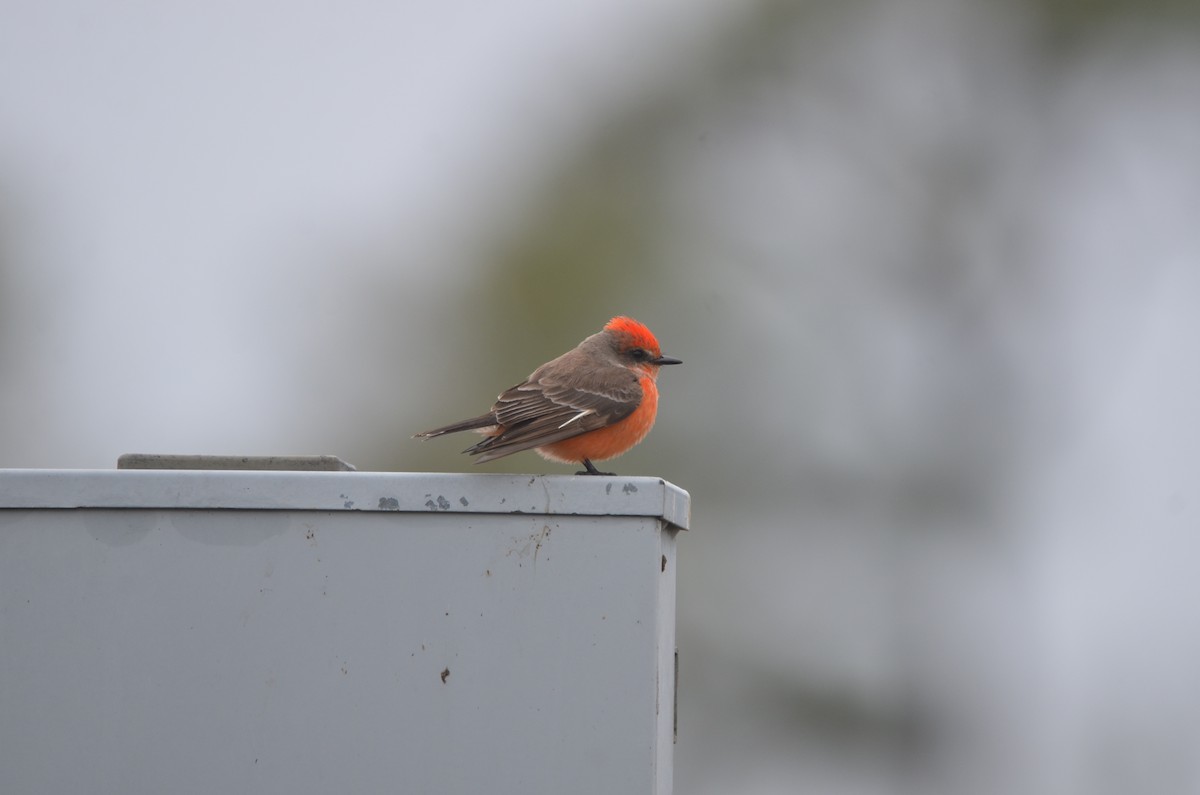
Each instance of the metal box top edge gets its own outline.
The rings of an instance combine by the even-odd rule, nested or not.
[[[158,470],[148,469],[86,470],[0,469],[0,509],[219,509],[412,512],[427,513],[645,516],[659,518],[682,530],[690,524],[690,494],[661,478],[650,477],[317,471]]]

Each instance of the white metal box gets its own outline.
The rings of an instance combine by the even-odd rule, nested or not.
[[[0,470],[0,793],[544,793],[558,795],[671,792],[675,677],[675,535],[689,523],[687,492],[654,478],[305,472]]]

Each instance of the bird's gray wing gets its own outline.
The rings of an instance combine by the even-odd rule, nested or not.
[[[630,415],[641,402],[643,394],[638,378],[633,372],[621,367],[593,369],[577,368],[564,374],[561,368],[542,367],[530,379],[507,390],[498,397],[492,411],[503,431],[480,442],[464,451],[479,457],[480,463],[521,451],[563,440],[610,425]]]

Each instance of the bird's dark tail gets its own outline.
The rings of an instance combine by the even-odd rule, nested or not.
[[[435,438],[447,434],[490,427],[497,424],[495,416],[489,413],[478,417],[461,421],[445,426],[415,434],[413,438],[424,439]]]

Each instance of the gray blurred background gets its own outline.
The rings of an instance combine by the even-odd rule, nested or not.
[[[621,474],[659,475],[691,491],[695,522],[680,544],[680,698],[675,790],[689,795],[795,793],[1200,793],[1200,5],[1194,2],[893,0],[437,3],[111,2],[6,0],[0,17],[0,467],[111,468],[121,452],[338,454],[365,470],[469,470],[458,439],[416,443],[411,433],[485,410],[496,393],[621,313],[644,320],[684,366],[663,371],[660,422],[645,444],[612,465]],[[483,467],[484,471],[569,472],[528,454]]]

